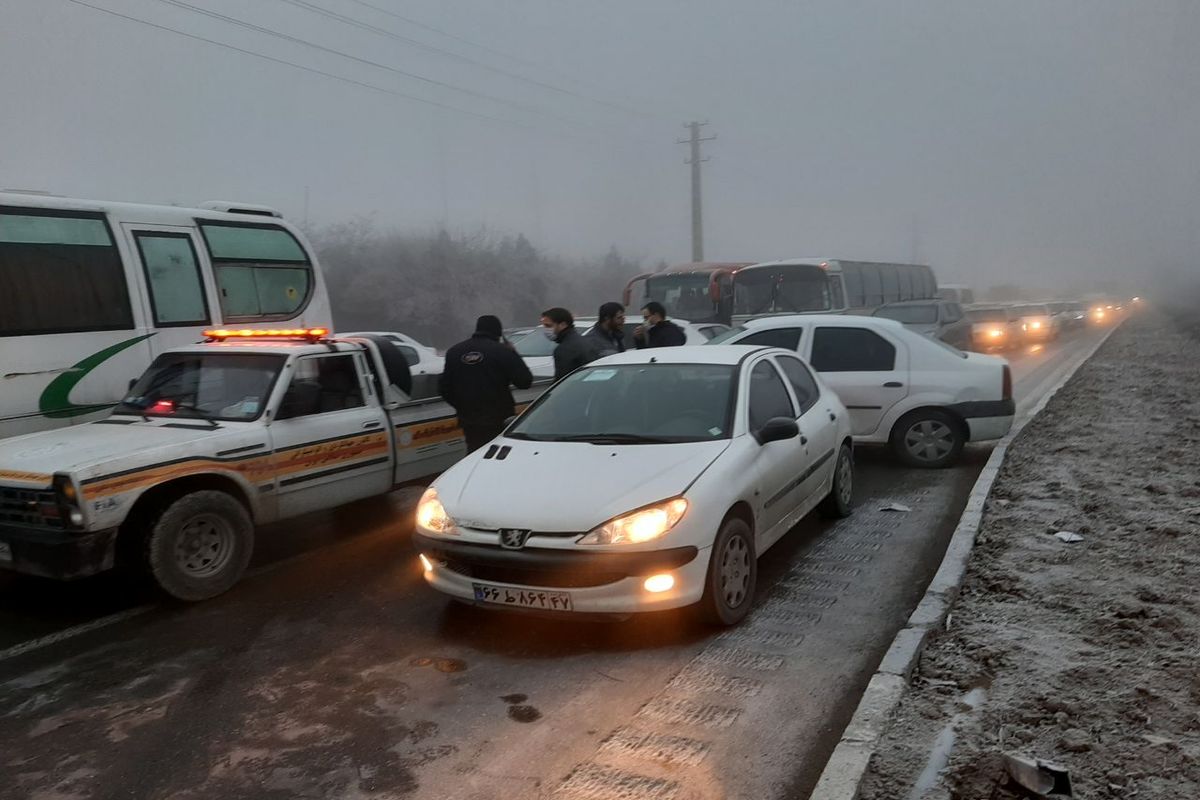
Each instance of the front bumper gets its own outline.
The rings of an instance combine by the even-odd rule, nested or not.
[[[110,569],[114,566],[117,529],[78,533],[4,526],[0,526],[0,542],[9,546],[12,558],[8,560],[0,557],[0,569],[61,580],[69,580],[88,576]]]
[[[424,574],[429,586],[456,598],[484,607],[501,608],[506,606],[476,601],[473,583],[482,583],[519,590],[565,592],[571,596],[572,611],[559,614],[626,614],[682,607],[699,602],[703,594],[711,548],[687,546],[652,551],[622,552],[607,551],[589,552],[578,549],[540,548],[508,550],[495,546],[430,537],[413,533],[415,549],[432,562],[434,568]],[[642,585],[647,575],[669,573],[675,578],[673,589],[653,594]]]

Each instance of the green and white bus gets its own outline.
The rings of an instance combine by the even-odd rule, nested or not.
[[[216,201],[191,208],[80,200],[25,192],[0,192],[0,438],[96,419],[121,400],[130,385],[162,350],[202,340],[202,330],[212,327],[333,327],[329,299],[317,260],[300,232],[267,207]]]

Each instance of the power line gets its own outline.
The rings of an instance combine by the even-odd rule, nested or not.
[[[551,83],[499,68],[473,58],[398,34],[391,30],[365,22],[357,18],[327,9],[305,0],[280,0],[280,1],[363,30],[424,50],[475,66],[511,79],[530,84],[557,93],[637,116],[646,117],[654,117],[655,115],[598,98],[591,97]]]

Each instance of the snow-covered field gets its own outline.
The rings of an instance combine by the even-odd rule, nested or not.
[[[863,787],[862,800],[944,799],[1001,800],[1023,796],[1003,787],[1005,752],[1053,761],[1069,770],[1076,798],[1200,798],[1200,321],[1147,310],[1126,323],[1018,438],[995,487],[961,595],[946,630],[925,652],[911,692],[903,701]],[[929,757],[940,737],[942,754],[953,737],[948,766],[935,781],[925,780],[944,764]],[[1068,544],[1054,534],[1066,531],[1083,538]],[[985,698],[976,711],[963,700],[974,689],[970,699]]]

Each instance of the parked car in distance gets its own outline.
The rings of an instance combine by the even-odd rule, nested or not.
[[[854,466],[848,413],[836,395],[792,352],[764,348],[684,346],[618,353],[581,368],[550,388],[492,444],[471,454],[437,479],[419,502],[413,539],[428,585],[462,601],[484,606],[563,613],[628,614],[695,605],[715,624],[735,625],[752,607],[759,557],[815,508],[835,518],[850,513]]]
[[[1022,304],[1011,307],[1020,324],[1024,342],[1043,342],[1056,339],[1060,333],[1060,323],[1046,304]]]
[[[841,398],[850,413],[852,431],[856,444],[888,445],[899,459],[910,466],[935,468],[955,463],[966,443],[999,439],[1010,431],[1015,413],[1011,372],[1005,359],[995,356],[961,351],[910,330],[894,320],[873,317],[838,315],[791,315],[750,320],[709,344],[753,344],[778,346],[798,352]]]
[[[438,354],[436,350],[403,333],[383,331],[365,332],[337,333],[339,337],[377,336],[389,340],[404,357],[408,364],[413,378],[413,389],[411,399],[424,399],[438,396],[437,380],[444,370],[444,356]]]
[[[972,336],[971,324],[965,317],[962,307],[956,302],[932,300],[913,300],[886,304],[877,308],[872,312],[872,316],[895,320],[915,332],[938,339],[962,350],[971,350]]]
[[[1008,350],[1019,346],[1023,339],[1019,320],[1011,308],[1003,306],[967,308],[965,313],[971,328],[972,345],[970,349],[979,352]]]

